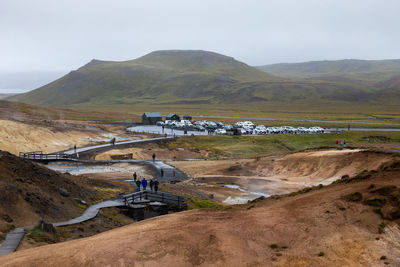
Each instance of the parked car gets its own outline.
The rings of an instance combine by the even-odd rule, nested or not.
[[[240,132],[240,134],[243,134],[241,135],[246,134],[247,134],[246,130],[243,128],[238,128]]]
[[[217,127],[222,128],[224,127],[224,124],[221,122],[215,122],[217,126]]]
[[[226,130],[230,130],[234,128],[233,127],[232,125],[224,125],[224,129]]]
[[[298,127],[297,130],[297,132],[302,134],[307,133],[309,133],[309,129],[305,127]]]
[[[257,126],[256,126],[254,130],[254,134],[267,134],[267,128],[263,125],[259,125]]]
[[[246,126],[242,128],[245,132],[245,134],[253,134],[253,129],[250,127]]]
[[[217,129],[216,131],[215,129],[215,134],[220,135],[225,135],[227,133],[225,129]]]

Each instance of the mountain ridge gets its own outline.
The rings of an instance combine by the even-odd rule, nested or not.
[[[315,103],[350,102],[379,102],[386,98],[377,92],[385,92],[385,79],[373,82],[344,75],[335,76],[330,72],[331,77],[314,76],[310,77],[296,77],[292,75],[278,75],[277,71],[265,72],[265,69],[261,69],[250,66],[231,57],[212,52],[200,50],[162,50],[152,52],[136,59],[124,61],[105,61],[94,59],[76,70],[69,73],[61,78],[33,91],[8,98],[11,100],[25,102],[30,104],[63,106],[74,105],[115,105],[140,103],[149,104],[205,104],[240,104],[256,102]],[[400,69],[400,60],[396,60],[392,60],[386,70],[394,71],[397,67],[397,61]],[[396,88],[392,89],[391,94],[397,96]],[[386,75],[388,79],[393,78],[391,74]]]

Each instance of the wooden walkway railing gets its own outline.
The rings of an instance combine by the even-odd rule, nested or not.
[[[26,159],[32,160],[45,161],[64,160],[71,160],[76,159],[75,155],[61,153],[47,154],[43,154],[43,152],[41,151],[35,151],[31,152],[21,152],[19,153],[19,157]]]
[[[147,191],[142,191],[136,192],[129,194],[123,196],[123,200],[126,206],[130,204],[135,204],[135,202],[139,202],[145,200],[156,201],[164,203],[169,204],[175,205],[179,210],[181,210],[185,208],[184,198],[170,193],[162,192],[157,192],[157,193],[152,191],[146,190]]]

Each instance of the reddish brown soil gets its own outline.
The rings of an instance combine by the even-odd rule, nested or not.
[[[384,218],[373,210],[377,208],[365,204],[365,199],[384,197],[387,201],[383,209],[397,210],[400,204],[393,196],[400,193],[400,164],[398,162],[387,169],[359,175],[356,179],[342,181],[329,186],[290,196],[263,200],[245,205],[211,210],[196,210],[163,216],[109,231],[92,237],[21,251],[0,257],[0,265],[5,266],[185,266],[314,266],[383,266],[385,261],[391,266],[400,266],[400,233],[398,220],[390,220],[390,215],[384,214]],[[377,190],[384,186],[397,186],[389,195],[384,195]],[[350,196],[357,192],[362,194],[361,200],[355,202]],[[379,260],[384,255],[387,260]]]
[[[9,217],[13,220],[8,223],[18,226],[34,225],[42,218],[54,222],[73,218],[80,215],[81,210],[76,199],[82,199],[89,203],[100,202],[103,198],[107,199],[116,196],[118,191],[129,190],[129,186],[125,183],[119,182],[104,181],[100,179],[90,179],[64,174],[50,170],[40,165],[19,158],[7,152],[0,151],[0,229],[4,228],[8,222],[4,217]],[[68,191],[69,195],[64,197],[61,193],[61,189]]]
[[[266,193],[270,195],[283,194],[297,191],[305,187],[321,184],[329,184],[335,180],[339,179],[344,175],[352,176],[364,170],[376,170],[382,163],[394,160],[399,157],[390,153],[375,152],[371,151],[347,150],[311,150],[280,156],[272,156],[254,159],[232,160],[198,161],[175,161],[170,163],[192,176],[193,179],[174,185],[167,185],[166,188],[170,191],[183,194],[185,193],[205,199],[210,199],[210,194],[213,194],[215,200],[223,201],[230,196],[240,196],[245,194],[237,190],[229,189],[222,187],[225,184],[231,184],[238,185],[249,191]]]

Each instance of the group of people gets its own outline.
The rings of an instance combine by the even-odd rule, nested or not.
[[[147,189],[147,186],[149,186],[151,191],[155,191],[156,193],[158,192],[159,182],[157,178],[153,179],[150,179],[149,183],[145,177],[141,177],[141,179],[138,179],[137,176],[136,172],[134,172],[133,177],[135,185],[136,183],[137,191],[141,191],[141,187],[143,191]]]
[[[335,144],[336,142],[336,145],[340,145],[340,147],[346,147],[346,141],[344,140],[336,140]]]

